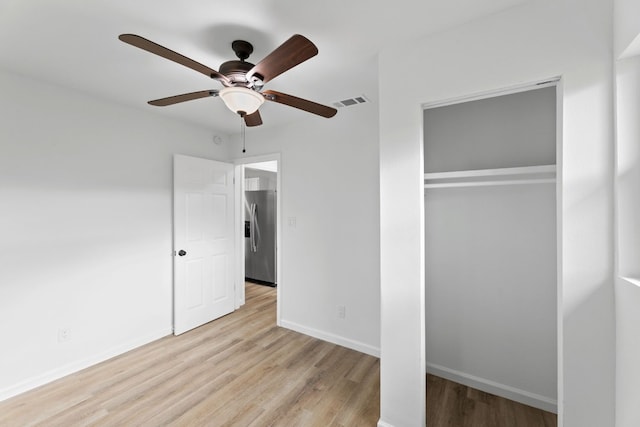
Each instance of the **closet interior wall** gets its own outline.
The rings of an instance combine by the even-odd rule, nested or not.
[[[426,106],[424,111],[426,352],[427,372],[483,390],[550,411],[557,411],[557,304],[556,85],[547,84],[512,93],[455,103]]]

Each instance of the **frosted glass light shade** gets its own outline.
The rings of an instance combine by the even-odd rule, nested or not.
[[[243,87],[226,87],[219,91],[219,95],[230,110],[236,113],[244,112],[248,115],[253,113],[261,106],[264,101],[264,97],[259,93],[253,90]]]

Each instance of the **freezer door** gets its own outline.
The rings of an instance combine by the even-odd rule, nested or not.
[[[276,202],[275,191],[267,190],[265,191],[245,191],[245,220],[249,221],[249,236],[245,240],[245,278],[272,284],[276,284]]]

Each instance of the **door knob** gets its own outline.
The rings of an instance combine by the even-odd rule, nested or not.
[[[179,250],[178,253],[179,256],[184,256],[188,253],[187,252],[183,250]]]

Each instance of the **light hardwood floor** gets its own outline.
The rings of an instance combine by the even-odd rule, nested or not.
[[[248,283],[246,287],[247,302],[245,306],[229,315],[177,337],[167,337],[58,381],[0,403],[0,426],[74,426],[78,425],[143,426],[375,426],[379,417],[379,362],[376,358],[275,326],[275,289]]]
[[[275,326],[275,289],[258,285],[246,284],[247,304],[234,313],[177,337],[167,337],[58,381],[0,403],[0,427],[42,426],[257,426],[360,426],[375,427],[379,417],[379,359]],[[429,375],[427,379],[427,427],[556,427],[554,415]]]
[[[453,382],[427,374],[427,427],[557,427],[557,415],[493,395]]]

